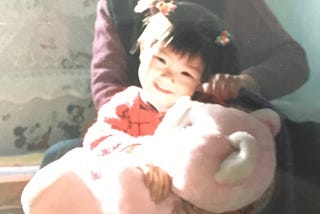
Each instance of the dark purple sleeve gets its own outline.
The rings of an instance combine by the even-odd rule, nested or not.
[[[271,99],[278,98],[294,91],[306,82],[309,76],[309,69],[305,52],[301,45],[294,40],[283,27],[277,18],[272,12],[264,0],[226,0],[227,4],[227,8],[226,21],[234,35],[235,41],[237,48],[238,56],[242,72],[251,75],[259,84],[261,93]]]
[[[91,75],[91,90],[93,101],[97,110],[105,103],[109,101],[114,94],[126,86],[126,68],[127,64],[126,59],[126,54],[123,46],[120,40],[113,22],[110,16],[107,6],[107,0],[99,0],[97,7],[95,24],[94,29],[94,37],[92,50]]]

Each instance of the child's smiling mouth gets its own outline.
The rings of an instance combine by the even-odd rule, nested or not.
[[[154,87],[159,91],[165,94],[172,94],[172,91],[167,90],[162,88],[156,83],[154,81]]]

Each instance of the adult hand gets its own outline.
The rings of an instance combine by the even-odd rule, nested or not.
[[[257,82],[250,75],[244,74],[236,75],[224,74],[220,73],[222,74],[216,74],[212,76],[211,77],[208,82],[206,82],[202,84],[202,88],[199,90],[203,92],[203,93],[213,95],[216,99],[222,103],[226,100],[237,97],[238,93],[241,88],[245,88],[250,90],[259,91],[259,87]]]
[[[144,181],[146,185],[150,192],[151,197],[154,202],[159,202],[166,198],[169,194],[171,190],[172,184],[172,180],[168,173],[164,171],[159,167],[155,166],[151,164],[147,164],[139,167],[142,171],[144,174]]]

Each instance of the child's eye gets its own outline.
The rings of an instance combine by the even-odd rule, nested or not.
[[[166,60],[163,58],[159,56],[155,56],[156,60],[163,64],[166,64]]]
[[[194,78],[193,77],[189,72],[183,71],[181,74],[186,77],[190,78]]]

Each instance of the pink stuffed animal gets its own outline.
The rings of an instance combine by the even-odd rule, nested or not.
[[[182,99],[173,108],[169,110],[164,119],[157,129],[155,136],[160,136],[162,143],[152,147],[156,151],[151,155],[159,160],[158,165],[172,176],[173,180],[174,192],[179,196],[195,205],[211,212],[220,213],[239,209],[256,201],[262,196],[271,185],[274,177],[276,166],[276,159],[274,138],[280,129],[280,119],[277,113],[269,109],[263,109],[248,113],[232,108],[227,108],[220,105],[208,104]],[[163,148],[163,152],[159,152]]]
[[[32,179],[26,187],[22,196],[22,202],[25,213],[37,214],[84,213],[158,214],[170,214],[174,211],[180,213],[184,208],[184,201],[188,201],[200,208],[212,212],[225,213],[242,208],[259,200],[272,185],[276,164],[274,138],[280,128],[280,118],[273,110],[264,109],[248,113],[232,108],[226,108],[219,105],[202,103],[185,99],[181,99],[169,110],[153,136],[136,139],[150,141],[140,146],[133,154],[125,153],[116,153],[103,157],[96,157],[91,152],[81,148],[71,151],[61,159],[40,170]],[[151,163],[160,167],[172,177],[173,185],[172,193],[164,200],[156,204],[150,198],[149,190],[145,187],[142,173],[137,167],[144,163]]]

